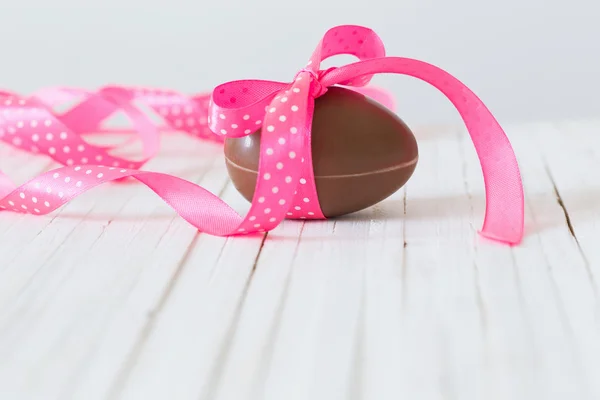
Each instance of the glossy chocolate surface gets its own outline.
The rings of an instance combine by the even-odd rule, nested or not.
[[[418,148],[414,135],[405,123],[393,112],[363,95],[340,87],[331,87],[326,94],[316,99],[312,128],[312,149],[313,167],[320,206],[326,217],[333,217],[361,210],[382,201],[402,187],[413,174],[418,160]],[[257,178],[261,132],[258,131],[244,138],[228,138],[225,142],[225,154],[228,172],[235,187],[248,201],[252,200]]]

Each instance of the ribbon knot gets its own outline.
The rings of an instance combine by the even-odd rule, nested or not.
[[[325,94],[328,89],[328,85],[323,83],[324,78],[331,72],[338,68],[332,67],[325,70],[319,70],[316,72],[312,69],[308,68],[304,68],[299,71],[294,78],[294,82],[304,72],[309,73],[311,77],[311,86],[310,93],[313,98],[317,98]]]

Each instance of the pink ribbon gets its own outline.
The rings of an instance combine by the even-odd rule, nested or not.
[[[188,97],[177,92],[151,89],[135,89],[112,86],[103,88],[96,93],[73,89],[53,89],[40,92],[26,98],[13,93],[0,93],[0,139],[24,150],[47,155],[65,166],[40,175],[18,187],[0,172],[0,209],[37,215],[49,214],[82,193],[102,183],[133,177],[153,190],[183,218],[203,232],[220,236],[270,231],[285,218],[306,219],[324,219],[316,193],[311,154],[311,126],[315,100],[334,85],[343,85],[368,95],[392,108],[394,102],[386,92],[367,86],[374,74],[389,73],[409,75],[429,83],[442,92],[458,110],[474,143],[482,168],[486,193],[486,208],[484,222],[480,234],[488,238],[510,244],[517,244],[523,239],[524,195],[517,161],[511,146],[501,127],[478,97],[456,78],[431,64],[407,58],[386,57],[383,43],[371,29],[348,25],[333,28],[326,33],[308,62],[291,83],[256,80],[234,81],[215,87],[209,102],[206,95]],[[224,137],[242,137],[258,130],[262,129],[257,185],[249,212],[243,217],[216,196],[199,186],[175,176],[139,170],[159,149],[159,133],[167,129],[184,131],[195,137],[221,142]],[[80,136],[85,133],[108,131],[100,124],[117,110],[123,111],[129,118],[143,145],[142,160],[127,159],[110,153],[116,148],[90,145]],[[326,58],[346,53],[360,60],[348,65],[321,70],[320,65]],[[137,105],[142,102],[163,117],[164,126],[157,126]],[[53,109],[58,103],[79,100],[72,109],[61,115]]]

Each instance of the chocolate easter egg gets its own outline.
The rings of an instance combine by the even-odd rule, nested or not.
[[[415,137],[406,124],[395,114],[385,107],[361,94],[341,87],[331,87],[324,95],[316,99],[312,127],[312,149],[313,168],[320,207],[325,217],[334,217],[358,211],[378,203],[393,194],[405,184],[414,172],[418,158],[418,149]],[[234,186],[248,201],[252,200],[257,179],[261,129],[246,137],[226,139],[224,149],[227,169]]]

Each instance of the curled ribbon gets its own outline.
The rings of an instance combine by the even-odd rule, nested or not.
[[[84,91],[54,90],[25,98],[9,93],[0,94],[0,139],[23,149],[48,155],[65,166],[45,173],[17,188],[0,172],[0,209],[39,215],[52,212],[83,192],[105,182],[133,177],[153,190],[183,218],[203,232],[220,236],[243,234],[272,230],[285,218],[314,219],[325,218],[319,206],[311,157],[311,128],[315,99],[335,85],[342,85],[370,96],[388,106],[394,106],[385,92],[366,86],[376,73],[389,73],[409,75],[429,83],[442,92],[458,110],[468,130],[481,164],[486,192],[486,212],[480,235],[509,244],[517,244],[523,239],[524,195],[517,161],[508,139],[499,124],[478,97],[458,80],[446,72],[428,63],[402,57],[386,57],[383,42],[371,29],[346,24],[327,31],[304,68],[299,71],[291,83],[257,80],[234,81],[215,87],[207,105],[208,96],[187,97],[175,92],[146,89],[136,90],[111,86],[94,93]],[[137,100],[145,103],[162,116],[166,125],[204,139],[222,141],[226,137],[244,137],[262,128],[258,176],[255,192],[249,212],[243,217],[215,195],[197,185],[174,176],[139,169],[158,150],[158,127],[132,103]],[[100,123],[117,110],[122,110],[129,117],[143,144],[144,158],[136,161],[110,155],[111,149],[88,145],[81,137],[81,133],[101,131]],[[355,55],[360,61],[348,65],[321,70],[320,65],[326,59],[339,54]],[[78,96],[84,100],[65,114],[59,115],[51,111],[52,104]],[[39,127],[48,132],[44,137]]]

